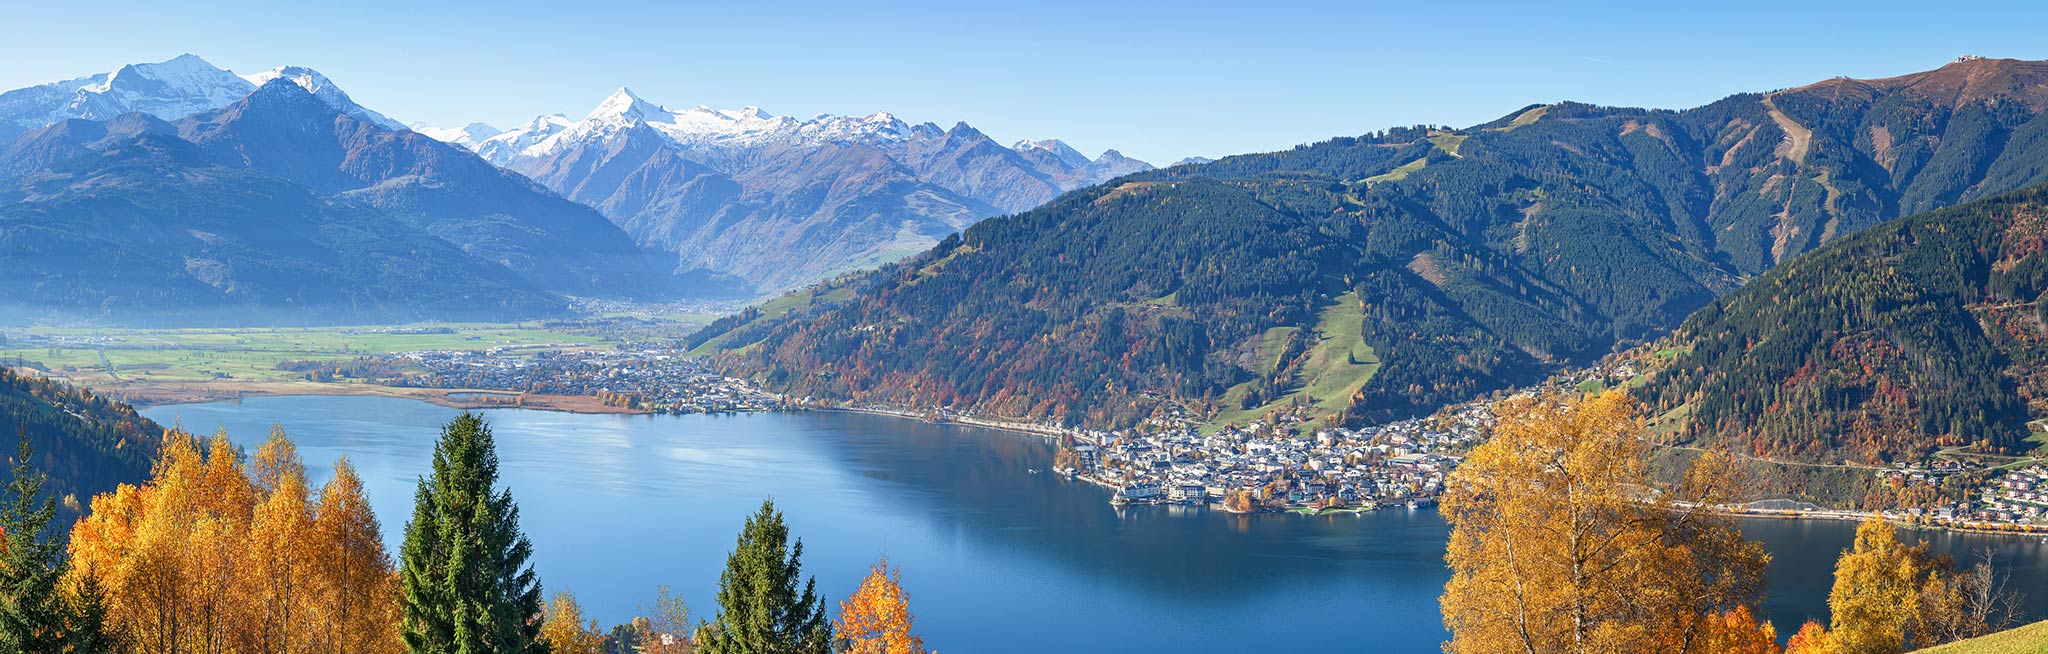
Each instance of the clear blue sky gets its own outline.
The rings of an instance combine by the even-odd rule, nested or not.
[[[0,88],[13,88],[192,53],[242,73],[288,63],[320,69],[362,103],[401,120],[454,126],[478,119],[503,127],[545,112],[581,116],[618,85],[669,106],[759,107],[783,115],[894,113],[909,121],[969,122],[1001,141],[1059,136],[1091,155],[1109,147],[1152,162],[1264,150],[1406,124],[1475,125],[1531,103],[1570,99],[1612,105],[1688,108],[1737,92],[1788,87],[1838,75],[1877,77],[1933,68],[1961,54],[2048,60],[2048,2],[1544,2],[1460,3],[1346,1],[1176,2],[957,1],[943,2],[689,2],[388,2],[383,0],[301,3],[256,0],[175,2],[0,0]]]

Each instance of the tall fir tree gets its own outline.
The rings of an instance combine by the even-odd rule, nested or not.
[[[42,496],[46,476],[33,466],[33,454],[25,422],[20,429],[20,443],[12,469],[13,478],[6,487],[7,496],[0,500],[0,530],[4,530],[4,551],[0,551],[0,653],[64,652],[67,640],[68,605],[57,584],[63,575],[65,562],[59,543],[46,531],[56,512],[54,499]]]
[[[700,625],[695,641],[703,654],[828,654],[833,646],[832,628],[826,614],[825,602],[815,593],[815,578],[804,580],[800,591],[802,541],[792,543],[782,515],[769,499],[746,521],[725,570],[721,574],[717,596],[719,606],[714,622]]]
[[[69,598],[67,636],[70,654],[107,654],[126,651],[117,635],[107,628],[108,597],[97,575],[87,575],[81,576]]]
[[[529,563],[533,548],[518,527],[518,511],[509,490],[497,490],[498,463],[491,431],[479,416],[466,412],[444,427],[433,457],[431,477],[419,481],[414,512],[401,547],[402,616],[401,635],[409,652],[416,654],[545,654],[546,647],[538,641],[542,610],[541,587]]]

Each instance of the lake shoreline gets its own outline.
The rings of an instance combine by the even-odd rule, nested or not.
[[[415,400],[449,408],[466,409],[500,409],[513,408],[588,415],[656,415],[660,412],[603,405],[594,397],[529,394],[485,389],[439,389],[353,384],[324,384],[304,382],[280,385],[236,384],[234,389],[165,387],[143,387],[154,390],[178,390],[125,398],[141,408],[238,400],[248,397],[311,396],[346,397],[384,397]],[[809,411],[874,415],[929,424],[973,427],[1052,439],[1070,435],[1093,442],[1086,430],[890,408],[822,404],[790,405],[789,412]],[[1806,511],[1714,508],[1709,512],[1730,517],[1798,521],[1862,522],[1878,514],[1844,510]],[[1897,526],[1917,531],[1962,533],[2024,538],[2048,537],[2048,527],[2021,525],[1931,525],[1885,516]],[[1396,506],[1367,507],[1307,512],[1296,509],[1242,512],[1219,509],[1237,515],[1278,514],[1310,518],[1337,512],[1367,513]],[[1087,476],[1076,476],[1079,481],[1115,493],[1115,485]],[[105,389],[109,393],[129,392],[125,387]],[[1217,503],[1203,503],[1204,508],[1218,508]]]
[[[450,389],[388,386],[372,384],[346,384],[311,382],[244,382],[225,384],[182,382],[124,382],[88,386],[95,391],[138,407],[152,407],[239,400],[254,397],[311,396],[342,397],[385,397],[417,400],[444,407],[462,409],[523,408],[579,414],[645,414],[651,411],[606,405],[593,396],[539,394],[489,389]]]

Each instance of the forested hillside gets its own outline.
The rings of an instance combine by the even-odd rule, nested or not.
[[[1560,364],[1588,361],[1615,346],[1660,334],[1743,281],[1813,247],[1905,213],[2048,181],[2048,63],[1965,59],[1935,71],[1881,80],[1837,80],[1769,94],[1743,94],[1685,112],[1568,104],[1534,106],[1469,130],[1409,128],[1129,176],[1026,213],[979,224],[912,261],[807,290],[715,324],[696,339],[734,370],[800,395],[957,407],[1008,417],[1122,425],[1169,400],[1225,420],[1298,404],[1369,420],[1411,414],[1540,376]]]
[[[2038,186],[2021,192],[1888,222],[1786,264],[1695,314],[1676,331],[1660,372],[1643,389],[1644,398],[1661,412],[1686,407],[1690,416],[1683,437],[1726,445],[1750,454],[1811,460],[1872,462],[1923,457],[1939,447],[1964,445],[2014,453],[2025,448],[2028,415],[2048,408],[2048,252],[2048,187]]]
[[[121,483],[138,483],[148,478],[163,435],[163,428],[138,414],[132,407],[79,388],[22,373],[12,368],[0,367],[0,422],[7,444],[7,455],[11,461],[19,434],[25,429],[33,449],[35,468],[48,474],[45,491],[59,500],[60,524],[68,524],[77,518],[94,495],[111,491]],[[0,481],[11,477],[11,467],[0,466]]]

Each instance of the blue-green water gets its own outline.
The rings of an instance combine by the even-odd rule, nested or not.
[[[1435,602],[1448,575],[1440,560],[1447,529],[1433,512],[1394,510],[1356,516],[1237,516],[1195,509],[1110,507],[1102,489],[1027,470],[1051,468],[1052,449],[1039,437],[863,415],[825,413],[724,416],[612,416],[492,409],[502,469],[537,551],[536,568],[549,592],[570,589],[593,615],[608,624],[627,619],[665,583],[708,618],[718,573],[744,518],[771,496],[805,546],[804,566],[836,604],[884,554],[901,567],[920,633],[940,652],[1435,652],[1444,636]],[[224,428],[238,444],[254,446],[276,422],[293,435],[314,474],[324,480],[332,461],[345,454],[361,472],[393,553],[401,536],[416,479],[426,472],[437,428],[458,411],[409,400],[357,397],[280,397],[150,408],[146,416],[202,433]],[[1823,617],[1832,561],[1853,535],[1853,523],[1754,521],[1744,531],[1765,542],[1775,554],[1768,611],[1786,629],[1809,616]],[[2018,566],[2022,588],[2048,578],[2048,547],[2033,540],[1947,535],[1934,537],[1937,548],[1964,556],[1981,545],[1998,548],[2001,564]],[[2048,589],[2029,600],[2035,616],[2048,614]]]

